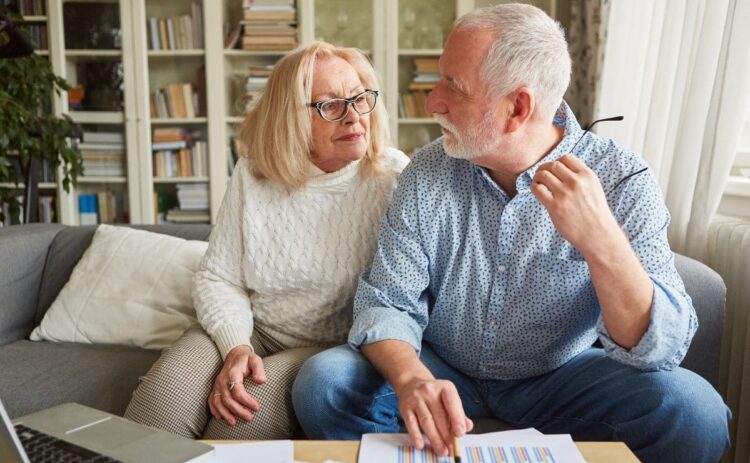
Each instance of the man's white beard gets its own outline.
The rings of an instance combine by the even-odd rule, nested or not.
[[[492,116],[489,112],[478,125],[468,128],[465,133],[461,133],[446,117],[440,114],[434,114],[434,116],[441,126],[450,132],[452,140],[446,135],[443,139],[443,146],[446,154],[454,158],[470,160],[495,150],[501,141],[500,134],[493,130],[493,121]]]

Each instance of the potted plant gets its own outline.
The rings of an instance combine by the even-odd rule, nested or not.
[[[62,166],[62,184],[66,192],[77,182],[77,178],[82,172],[82,159],[75,140],[78,129],[75,123],[66,115],[56,116],[51,109],[52,97],[70,89],[69,83],[53,73],[49,60],[36,54],[12,58],[2,58],[4,47],[10,47],[13,39],[17,39],[19,33],[28,41],[27,31],[16,29],[11,31],[11,25],[0,30],[0,184],[7,183],[15,184],[17,189],[21,183],[25,183],[26,193],[24,198],[35,198],[35,169],[46,160],[54,173]],[[0,204],[9,203],[13,223],[17,223],[20,207],[13,188],[0,188]],[[0,7],[0,13],[15,21],[20,21],[21,17],[6,8]],[[5,220],[2,208],[0,208],[0,223]],[[30,207],[37,208],[34,202]],[[26,213],[25,217],[34,217]]]

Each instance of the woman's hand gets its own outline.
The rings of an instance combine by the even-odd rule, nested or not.
[[[227,354],[222,368],[216,378],[210,395],[208,399],[208,403],[211,414],[218,419],[224,419],[229,425],[234,426],[238,417],[249,421],[253,420],[253,414],[259,410],[260,404],[248,394],[243,385],[244,378],[249,376],[254,383],[261,384],[266,383],[266,378],[262,359],[248,346],[236,346]]]

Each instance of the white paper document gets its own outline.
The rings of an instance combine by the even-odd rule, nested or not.
[[[483,434],[466,435],[459,440],[461,448],[462,463],[482,463],[486,462],[507,463],[586,463],[570,435],[544,435],[533,429],[518,430]],[[433,455],[428,446],[421,451],[411,446],[407,434],[365,434],[362,438],[358,463],[453,463],[452,457],[440,457]]]
[[[275,463],[289,463],[293,461],[293,442],[290,440],[279,440],[275,441],[266,441],[250,443],[240,443],[212,444],[214,448],[214,463],[243,463],[252,462]]]

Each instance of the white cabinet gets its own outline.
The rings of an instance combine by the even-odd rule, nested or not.
[[[208,191],[208,219],[214,222],[229,178],[229,147],[243,120],[245,84],[250,70],[272,65],[283,55],[283,51],[250,51],[225,48],[225,39],[243,18],[242,0],[48,0],[50,56],[54,70],[74,85],[87,78],[85,70],[105,68],[108,63],[121,80],[120,91],[93,95],[88,108],[69,108],[67,95],[61,95],[55,102],[55,111],[68,114],[84,126],[84,132],[116,132],[122,134],[125,169],[122,176],[96,177],[88,175],[68,194],[58,187],[59,220],[67,224],[79,224],[79,195],[113,192],[123,197],[132,223],[155,223],[161,197],[174,198],[179,185],[203,185]],[[296,0],[297,41],[302,45],[319,38],[340,45],[360,48],[369,56],[381,78],[384,101],[389,112],[393,142],[406,153],[439,136],[439,128],[432,118],[399,115],[399,95],[407,93],[415,71],[415,58],[439,58],[442,44],[456,17],[477,7],[499,2],[488,0]],[[207,169],[198,175],[164,176],[163,158],[155,161],[152,136],[157,129],[178,129],[205,143]],[[152,94],[174,83],[192,83],[194,88],[206,88],[199,93],[197,113],[184,117],[153,117]],[[175,49],[153,49],[154,21],[160,36],[158,19],[189,16],[194,30],[196,11],[200,11],[201,40],[190,41]],[[70,46],[71,36],[84,37],[77,9],[103,15],[106,22],[119,22],[110,38],[102,28],[91,31],[104,36],[89,40],[89,47],[75,48]],[[555,0],[533,2],[553,15]]]

